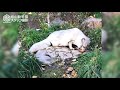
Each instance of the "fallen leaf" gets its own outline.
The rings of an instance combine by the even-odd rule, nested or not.
[[[78,77],[77,76],[77,71],[76,73],[74,69],[71,74],[73,77],[74,78]]]
[[[65,79],[66,75],[67,74],[63,74],[62,78],[63,76]]]

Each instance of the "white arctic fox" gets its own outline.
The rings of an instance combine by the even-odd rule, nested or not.
[[[32,45],[29,50],[30,53],[33,53],[38,51],[39,50],[48,48],[52,43],[52,46],[69,46],[70,49],[73,49],[72,44],[76,45],[77,47],[77,49],[81,50],[86,48],[89,44],[90,42],[90,38],[87,37],[82,31],[77,28],[71,28],[73,29],[62,30],[56,31],[52,33],[45,39]]]

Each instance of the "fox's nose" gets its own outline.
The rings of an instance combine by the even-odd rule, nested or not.
[[[86,49],[85,48],[81,48],[80,47],[79,52],[84,53]]]

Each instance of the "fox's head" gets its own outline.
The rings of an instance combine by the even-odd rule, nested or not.
[[[86,49],[90,43],[90,38],[86,37],[88,38],[82,38],[79,43],[78,45],[77,43],[77,49],[81,52],[83,52],[81,53],[85,52]]]

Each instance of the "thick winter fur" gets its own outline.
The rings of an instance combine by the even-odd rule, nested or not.
[[[69,46],[70,49],[74,49],[72,48],[72,44],[76,45],[79,50],[82,46],[87,47],[88,46],[90,42],[90,38],[87,37],[82,31],[77,28],[71,28],[73,29],[62,30],[56,31],[50,34],[47,38],[42,41],[36,43],[31,46],[29,50],[30,53],[33,53],[39,50],[48,48],[52,43],[52,46]],[[82,42],[82,40],[84,37],[84,42]]]

